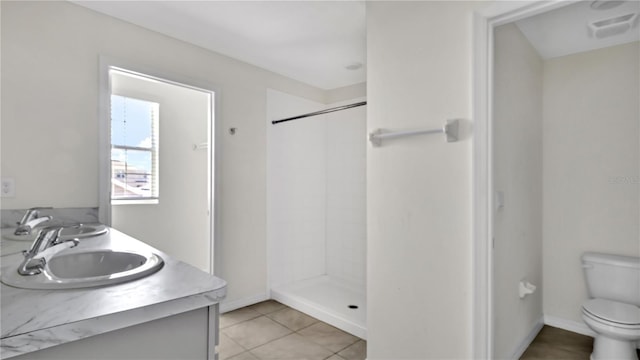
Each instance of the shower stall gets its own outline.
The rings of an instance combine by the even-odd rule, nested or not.
[[[362,103],[363,99],[355,99],[342,103],[327,105],[269,89],[267,99],[268,154],[267,169],[267,209],[269,284],[272,298],[300,311],[362,338],[366,338],[366,109]],[[325,114],[304,117],[291,121],[273,124],[272,121],[301,115],[332,107],[338,107],[354,103],[361,105]]]

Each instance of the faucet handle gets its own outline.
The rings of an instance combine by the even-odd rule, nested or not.
[[[49,226],[42,229],[42,230],[34,241],[30,249],[28,250],[28,254],[34,255],[50,246],[58,241],[61,232],[64,228],[64,226]]]
[[[52,226],[48,226],[42,229],[42,232],[45,233],[50,233],[54,234],[54,239],[58,239],[62,230],[66,227],[64,226],[58,225],[54,225]]]

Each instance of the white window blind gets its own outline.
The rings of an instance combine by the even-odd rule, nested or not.
[[[157,200],[159,196],[158,141],[159,103],[117,95],[111,95],[111,167],[112,171],[111,192],[111,200]]]

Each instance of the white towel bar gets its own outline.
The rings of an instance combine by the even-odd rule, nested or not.
[[[394,132],[386,132],[381,129],[377,129],[369,134],[369,139],[373,146],[382,146],[382,140],[427,134],[442,133],[446,134],[446,142],[454,142],[458,140],[458,136],[459,120],[455,119],[453,120],[447,120],[447,123],[440,129],[426,129],[410,130]]]

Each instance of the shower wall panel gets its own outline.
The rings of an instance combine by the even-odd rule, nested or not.
[[[327,275],[349,281],[364,289],[366,281],[366,145],[366,107],[359,107],[328,114],[326,121],[327,128],[326,199],[326,268]],[[344,105],[342,104],[331,104],[330,107]],[[353,100],[348,103],[357,101]]]
[[[321,109],[325,105],[273,90],[267,90],[267,132],[268,136],[267,177],[267,216],[269,263],[269,282],[271,286],[289,283],[325,274],[326,177],[326,121],[320,116],[272,125],[271,120],[293,116]]]

